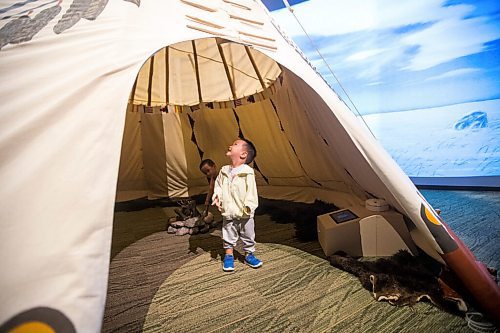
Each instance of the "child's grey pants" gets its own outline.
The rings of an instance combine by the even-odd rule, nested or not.
[[[248,253],[249,252],[253,253],[255,250],[255,240],[254,221],[254,217],[250,218],[244,218],[231,220],[223,219],[222,233],[224,244],[224,249],[234,248],[239,237],[243,241],[243,250]]]

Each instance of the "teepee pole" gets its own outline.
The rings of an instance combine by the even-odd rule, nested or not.
[[[130,103],[133,104],[135,96],[137,85],[137,78],[138,80],[137,76],[136,78],[133,85],[132,90],[130,97]]]
[[[198,97],[200,105],[202,102],[202,95],[200,78],[199,73],[199,68],[197,52],[195,42],[196,41],[192,40],[192,45],[194,60],[195,66],[195,70],[197,85]]]
[[[266,88],[265,84],[261,75],[259,71],[255,61],[250,51],[250,49],[246,44],[244,47],[253,67],[260,82],[263,89],[265,90]]]
[[[218,48],[223,64],[227,79],[228,80],[232,95],[234,101],[235,99],[236,101],[236,94],[234,85],[231,79],[229,70],[222,48],[220,44],[220,39],[217,38],[216,40],[216,44]]]
[[[166,79],[165,90],[166,95],[165,100],[165,105],[168,105],[169,103],[169,48],[168,45],[165,49],[165,75]]]
[[[151,100],[152,88],[152,84],[154,65],[154,54],[151,58],[149,71],[148,90],[148,97],[147,106],[151,106]]]

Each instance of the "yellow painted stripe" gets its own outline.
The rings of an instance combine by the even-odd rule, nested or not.
[[[426,208],[428,207],[424,207],[425,211],[425,214],[428,220],[432,223],[436,225],[441,225],[441,224],[438,218],[431,212]]]
[[[47,324],[42,322],[35,321],[31,322],[27,322],[17,326],[8,332],[11,333],[34,333],[32,332],[41,333],[56,333],[54,329]]]

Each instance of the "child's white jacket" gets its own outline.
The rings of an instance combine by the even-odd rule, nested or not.
[[[231,166],[227,165],[222,167],[216,180],[212,199],[213,201],[217,196],[222,206],[221,214],[228,219],[253,217],[255,210],[258,206],[258,197],[254,171],[251,167],[245,164],[238,173],[231,178],[230,174]]]

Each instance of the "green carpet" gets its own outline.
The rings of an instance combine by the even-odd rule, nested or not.
[[[222,244],[220,228],[203,235],[177,237],[166,233],[166,220],[174,214],[172,208],[155,207],[141,210],[115,213],[108,291],[102,332],[343,332],[470,332],[464,319],[444,312],[427,303],[419,303],[413,307],[394,307],[385,302],[376,302],[355,277],[330,266],[317,242],[302,242],[296,238],[293,224],[278,224],[267,215],[256,216],[257,255],[264,260],[264,266],[256,271],[237,261],[235,273],[223,273],[221,267]],[[442,209],[441,216],[472,251],[478,259],[493,267],[500,268],[500,192],[443,191],[423,190],[423,194],[433,207]]]
[[[420,303],[412,308],[397,308],[386,303],[376,302],[368,291],[362,288],[357,279],[349,274],[331,267],[326,260],[289,246],[267,243],[258,245],[258,252],[265,265],[259,269],[253,269],[240,262],[236,262],[236,271],[232,273],[222,273],[220,260],[213,260],[208,253],[197,257],[179,268],[161,284],[151,302],[143,328],[143,332],[349,332],[469,332],[462,318],[441,311],[429,304]]]
[[[490,191],[452,191],[422,190],[421,192],[434,208],[440,208],[442,211],[441,216],[459,238],[466,244],[476,257],[479,260],[492,267],[500,269],[500,192]]]

